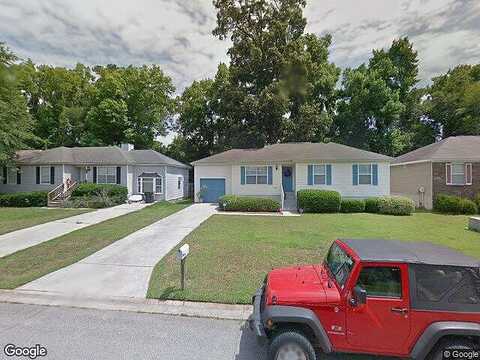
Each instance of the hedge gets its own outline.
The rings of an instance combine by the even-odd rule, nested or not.
[[[221,210],[228,211],[235,211],[258,212],[276,212],[280,211],[281,207],[280,203],[272,199],[255,197],[244,197],[232,195],[225,195],[219,199],[219,206]]]
[[[126,201],[128,196],[128,191],[127,187],[121,185],[105,184],[99,184],[85,183],[79,185],[72,194],[72,198],[85,197],[91,197],[105,195],[111,198],[113,198],[122,203]]]
[[[342,199],[341,204],[340,211],[343,213],[361,213],[365,211],[365,201],[360,199]]]
[[[476,204],[478,209],[479,209],[479,213],[480,211],[480,193],[478,193],[475,197],[474,201],[475,201]]]
[[[8,194],[4,194],[0,195],[0,207],[40,207],[47,206],[48,201],[47,198],[48,192],[38,191],[36,192],[21,192]]]
[[[380,213],[380,206],[381,198],[379,197],[373,197],[371,198],[367,198],[365,201],[365,212],[370,213]]]
[[[439,194],[435,199],[434,204],[434,210],[441,213],[452,214],[461,214],[470,215],[478,213],[478,206],[471,200],[455,196],[443,194]]]
[[[409,198],[396,196],[390,197],[383,197],[379,198],[379,213],[389,215],[397,215],[401,216],[410,215],[415,211],[415,205],[414,201]]]
[[[340,211],[341,202],[341,198],[340,193],[335,191],[321,190],[299,190],[297,194],[298,207],[305,212],[320,213],[334,213]]]

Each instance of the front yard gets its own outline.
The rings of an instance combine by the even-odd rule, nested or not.
[[[148,296],[152,298],[177,299],[231,303],[250,303],[252,295],[270,269],[281,266],[321,262],[332,241],[338,238],[378,238],[421,241],[428,241],[455,248],[467,254],[480,258],[480,234],[466,230],[467,216],[450,216],[427,213],[417,213],[412,216],[400,217],[369,214],[307,214],[297,217],[240,216],[216,215],[208,220],[186,238],[184,242],[190,244],[190,255],[187,261],[187,289],[183,293],[179,288],[179,264],[175,257],[176,248],[157,264],[151,278]]]
[[[0,208],[0,235],[3,234],[21,229],[69,217],[90,211],[91,210],[69,209],[51,209],[30,207],[32,208]]]

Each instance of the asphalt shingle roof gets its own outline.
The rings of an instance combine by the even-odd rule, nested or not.
[[[398,164],[419,161],[437,161],[441,162],[452,161],[463,161],[480,162],[480,136],[458,136],[456,137],[450,137],[438,142],[426,146],[405,154],[396,158],[393,162],[393,164]]]
[[[17,163],[27,165],[53,165],[58,164],[81,165],[134,165],[138,164],[149,165],[168,165],[189,168],[190,166],[177,161],[153,150],[135,150],[127,151],[114,146],[106,147],[72,147],[74,148],[61,147],[44,150],[22,150],[17,152]]]
[[[333,161],[337,162],[346,161],[385,161],[389,162],[394,159],[387,156],[331,142],[329,143],[285,143],[270,145],[260,149],[234,149],[227,151],[196,161],[191,164],[195,165],[221,163],[244,163],[278,161],[290,162],[315,161]]]

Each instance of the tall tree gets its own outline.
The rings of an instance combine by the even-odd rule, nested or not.
[[[230,124],[228,128],[232,135],[227,137],[230,141],[232,146],[255,147],[284,140],[302,141],[319,141],[323,139],[330,124],[334,106],[334,90],[339,74],[338,68],[328,61],[328,48],[331,42],[330,35],[320,38],[315,35],[305,33],[306,20],[303,15],[303,10],[306,4],[306,0],[214,0],[214,5],[217,9],[217,26],[212,33],[222,39],[230,38],[232,45],[228,51],[230,58],[230,71],[229,86],[222,94],[222,115]]]
[[[3,43],[0,43],[0,164],[7,164],[12,160],[16,150],[28,147],[28,144],[33,138],[31,130],[32,126],[31,118],[28,111],[25,99],[22,95],[18,87],[18,77],[13,65],[17,58]]]

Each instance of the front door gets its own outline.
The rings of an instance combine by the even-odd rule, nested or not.
[[[367,302],[363,305],[357,305],[347,304],[347,340],[354,350],[365,352],[373,352],[382,351],[386,353],[402,353],[406,351],[406,343],[410,333],[410,305],[408,283],[408,267],[404,264],[388,264],[363,265],[357,280],[356,285],[367,291]]]
[[[282,184],[284,192],[293,192],[293,172],[292,167],[287,166],[283,166],[282,169]]]

